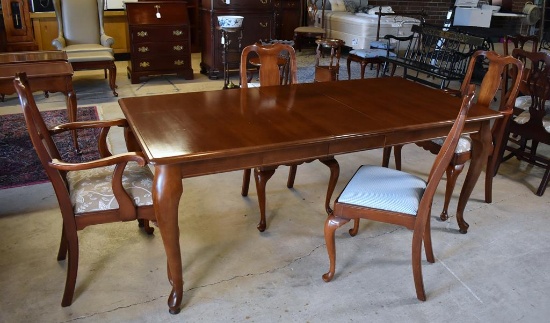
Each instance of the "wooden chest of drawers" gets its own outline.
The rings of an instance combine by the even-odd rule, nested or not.
[[[188,13],[185,2],[175,1],[141,1],[139,2],[127,2],[126,7],[129,31],[131,60],[128,65],[128,75],[132,84],[139,83],[140,77],[144,76],[164,74],[176,74],[187,79],[193,79],[193,71],[191,65],[190,34]]]

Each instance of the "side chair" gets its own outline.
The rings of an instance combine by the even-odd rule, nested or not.
[[[306,16],[302,11],[307,8],[307,26],[300,26],[294,29],[294,36],[293,40],[295,45],[295,48],[299,51],[301,51],[302,45],[305,39],[312,38],[323,38],[326,34],[324,17],[325,15],[326,0],[321,0],[321,20],[319,24],[321,26],[315,26],[315,21],[317,18],[317,13],[319,9],[316,4],[316,0],[307,0],[307,5],[302,5],[300,17]]]
[[[422,301],[426,300],[422,274],[421,260],[422,244],[424,244],[427,261],[431,263],[435,261],[432,248],[430,222],[430,216],[432,203],[435,192],[445,170],[453,156],[466,120],[467,114],[471,105],[475,87],[470,84],[463,97],[460,111],[434,162],[427,180],[408,173],[380,166],[364,165],[358,169],[334,203],[334,210],[325,221],[324,233],[330,264],[329,271],[322,276],[325,282],[331,281],[335,273],[336,254],[335,239],[335,230],[353,219],[355,223],[353,228],[349,232],[352,237],[358,233],[359,219],[366,219],[403,226],[413,231],[412,240],[412,268],[417,298]]]
[[[506,141],[498,155],[502,157],[501,162],[508,160],[514,156],[521,161],[543,168],[544,174],[535,195],[542,196],[550,180],[550,156],[545,156],[536,150],[540,143],[550,145],[550,105],[547,100],[550,96],[550,54],[543,52],[531,52],[518,48],[513,50],[512,56],[522,60],[527,67],[520,88],[521,96],[517,99],[512,118],[506,130],[504,137]],[[526,144],[530,139],[531,145]],[[510,153],[504,155],[506,151]]]
[[[459,91],[443,90],[450,94],[464,96],[472,82],[476,62],[480,57],[488,60],[488,69],[479,87],[476,103],[489,107],[497,94],[498,88],[504,88],[503,84],[508,68],[515,70],[515,77],[507,91],[502,97],[498,110],[502,113],[503,117],[494,122],[491,131],[494,150],[488,157],[485,181],[485,203],[492,203],[492,183],[499,157],[497,153],[505,142],[503,138],[505,129],[513,110],[515,100],[517,96],[523,68],[523,63],[517,59],[510,56],[501,56],[495,52],[479,50],[472,54],[466,74]],[[458,177],[463,169],[466,162],[470,160],[472,147],[470,136],[466,134],[461,137],[455,152],[447,168],[446,174],[447,178],[444,206],[439,219],[443,221],[448,220],[448,207]],[[434,154],[438,153],[442,146],[444,138],[437,138],[430,141],[415,143],[417,145]],[[401,145],[394,147],[394,154],[396,169],[401,170]],[[388,167],[392,147],[384,148],[384,153],[382,165]],[[466,232],[461,229],[462,234]]]
[[[251,60],[254,60],[253,66],[259,66],[259,79],[261,87],[268,86],[289,85],[297,83],[297,72],[296,57],[294,48],[287,44],[275,43],[265,45],[259,44],[255,44],[245,47],[242,52],[240,67],[240,80],[242,88],[248,88],[248,81],[249,79],[247,67]],[[265,189],[267,182],[273,175],[278,165],[270,165],[254,168],[254,176],[258,198],[261,219],[257,227],[260,232],[266,231],[266,193]],[[328,157],[319,160],[330,168],[330,177],[325,204],[326,211],[330,206],[330,198],[334,190],[339,174],[339,166],[336,160],[332,157]],[[293,188],[298,165],[307,162],[311,162],[314,160],[308,160],[304,161],[298,161],[287,165],[290,169],[287,182],[287,188]],[[251,169],[245,169],[243,176],[241,195],[246,196],[248,195],[251,172]]]
[[[108,121],[90,121],[66,123],[48,129],[36,105],[26,74],[22,73],[17,75],[13,82],[18,95],[31,141],[54,189],[62,216],[62,233],[57,257],[58,261],[65,260],[68,253],[67,277],[61,305],[64,307],[72,304],[78,270],[79,246],[77,231],[92,225],[116,222],[138,220],[139,226],[144,227],[145,233],[152,234],[154,229],[148,223],[156,220],[153,207],[152,194],[153,174],[146,164],[146,160],[141,152],[131,152],[114,155],[109,151],[106,140],[110,127],[125,127],[128,150],[138,146],[132,140],[132,135],[124,118]],[[98,140],[98,149],[101,159],[80,163],[70,163],[63,161],[52,137],[62,132],[89,128],[101,129]]]

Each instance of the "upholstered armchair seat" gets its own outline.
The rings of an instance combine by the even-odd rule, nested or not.
[[[67,180],[69,184],[70,197],[74,210],[76,216],[82,213],[107,210],[114,210],[120,208],[112,189],[112,181],[115,165],[103,167],[77,171],[71,171],[67,173]],[[153,204],[152,197],[153,174],[148,167],[141,167],[134,162],[129,162],[125,168],[122,178],[122,186],[132,199],[136,206],[144,206]]]
[[[77,44],[75,45],[71,45],[60,48],[64,51],[69,55],[73,53],[87,53],[104,52],[109,53],[112,55],[114,53],[112,48],[97,44]]]

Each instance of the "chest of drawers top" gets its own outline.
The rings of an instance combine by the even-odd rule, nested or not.
[[[188,10],[184,1],[180,2],[172,1],[145,1],[141,2],[126,2],[126,8],[127,16],[129,25],[164,25],[185,24],[189,24]]]

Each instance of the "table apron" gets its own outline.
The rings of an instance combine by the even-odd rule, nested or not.
[[[315,143],[278,149],[266,150],[261,152],[215,158],[185,161],[180,163],[182,178],[193,177],[239,170],[263,166],[273,166],[304,162],[329,156],[381,148],[396,145],[429,140],[446,136],[453,124],[447,124],[436,128],[426,129],[413,129],[406,131],[398,131],[393,133],[367,136],[353,136],[340,138],[332,141]],[[488,120],[466,123],[463,133],[471,133],[478,132],[482,123]]]

